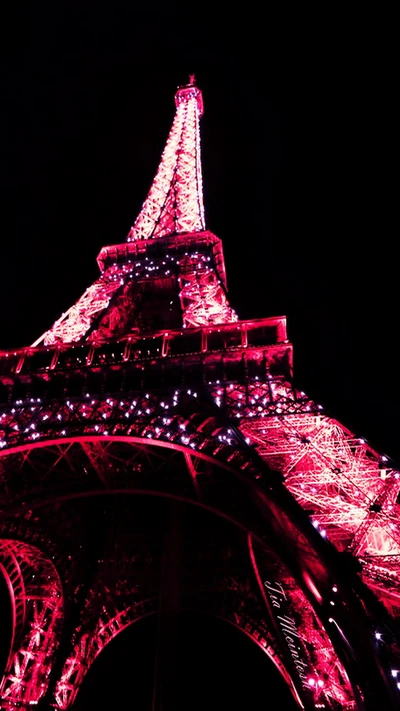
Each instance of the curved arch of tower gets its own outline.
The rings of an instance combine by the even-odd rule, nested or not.
[[[124,243],[103,247],[98,257],[100,277],[31,347],[0,353],[0,571],[10,594],[11,633],[7,661],[0,689],[1,709],[72,709],[87,670],[113,637],[144,616],[158,614],[161,626],[166,614],[190,609],[215,615],[234,624],[262,648],[281,673],[299,709],[396,710],[400,702],[400,527],[399,509],[400,471],[295,387],[285,316],[241,321],[228,302],[222,241],[206,228],[203,202],[199,120],[203,113],[203,97],[193,78],[175,94],[175,114],[157,173],[141,210]],[[165,708],[166,699],[162,673],[157,682],[156,709]]]

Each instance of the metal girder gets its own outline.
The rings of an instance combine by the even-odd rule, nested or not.
[[[52,665],[52,658],[59,642],[63,615],[63,592],[60,577],[53,564],[39,549],[20,541],[0,538],[0,561],[11,591],[14,614],[13,642],[6,668],[0,687],[0,707],[13,709],[25,705],[37,704],[46,692]]]

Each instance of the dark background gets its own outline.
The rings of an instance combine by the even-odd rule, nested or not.
[[[174,114],[173,92],[193,71],[204,96],[205,112],[201,125],[204,188],[207,226],[223,240],[231,303],[242,319],[287,314],[289,336],[294,345],[296,383],[343,423],[388,456],[400,461],[397,420],[400,385],[398,375],[398,211],[397,82],[392,17],[352,13],[295,11],[264,4],[263,15],[250,2],[240,13],[197,5],[153,4],[140,11],[137,3],[65,3],[33,4],[2,24],[0,139],[0,349],[29,345],[73,303],[98,274],[95,258],[103,245],[123,242],[143,202],[157,166]]]

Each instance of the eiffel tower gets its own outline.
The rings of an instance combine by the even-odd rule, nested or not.
[[[400,549],[399,504],[400,474],[385,458],[331,417],[295,385],[285,316],[242,321],[229,304],[222,241],[205,227],[200,150],[200,119],[203,113],[203,96],[193,76],[175,93],[175,115],[155,178],[140,212],[123,243],[102,248],[97,259],[101,275],[66,313],[30,347],[0,353],[0,571],[8,587],[12,622],[9,648],[0,689],[0,709],[72,709],[88,670],[105,647],[123,630],[149,615],[159,616],[159,672],[154,681],[153,711],[174,709],[176,671],[173,667],[174,625],[184,609],[217,616],[249,636],[278,670],[299,709],[398,710],[400,703]]]

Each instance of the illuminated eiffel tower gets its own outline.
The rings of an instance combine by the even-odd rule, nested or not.
[[[33,346],[0,354],[0,570],[9,588],[13,630],[0,693],[0,709],[71,709],[86,673],[103,649],[121,631],[149,614],[160,616],[162,669],[155,683],[153,711],[173,707],[173,690],[168,682],[168,652],[174,632],[170,621],[184,609],[218,616],[239,628],[258,645],[280,672],[300,709],[390,710],[400,707],[400,663],[398,622],[400,603],[399,471],[293,386],[292,347],[287,338],[285,316],[241,321],[229,303],[221,239],[206,229],[203,202],[199,123],[203,110],[202,94],[193,78],[175,93],[175,115],[156,176],[140,212],[124,243],[102,248],[98,257],[101,275]]]

